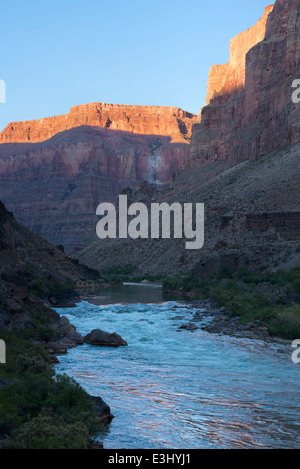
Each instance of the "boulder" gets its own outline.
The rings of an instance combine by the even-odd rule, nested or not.
[[[59,336],[61,336],[65,337],[79,345],[83,345],[83,337],[76,330],[75,326],[70,323],[67,317],[63,316],[59,319],[55,329]]]
[[[180,329],[186,329],[184,330],[194,331],[198,329],[198,328],[195,324],[189,323],[187,324],[185,324],[180,327]]]
[[[126,341],[119,335],[115,333],[115,332],[111,334],[103,331],[99,329],[94,329],[88,334],[83,338],[84,342],[93,345],[106,346],[117,347],[122,346],[126,346],[128,345]]]
[[[107,423],[111,421],[114,417],[111,413],[110,408],[103,400],[101,397],[97,396],[90,396],[92,401],[94,410],[97,417],[99,421],[103,423]]]
[[[22,307],[16,300],[12,298],[8,298],[6,301],[5,305],[9,310],[11,314],[22,313],[23,311]]]
[[[76,347],[78,344],[74,341],[68,338],[64,338],[60,340],[55,342],[49,342],[46,344],[46,348],[50,354],[55,354],[53,355],[60,354],[66,354],[68,349]]]

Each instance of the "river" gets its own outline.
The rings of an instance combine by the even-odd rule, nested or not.
[[[69,350],[66,355],[59,356],[60,363],[56,365],[56,373],[65,373],[75,378],[89,394],[102,397],[109,405],[115,417],[106,432],[99,437],[107,449],[146,449],[285,448],[300,448],[300,402],[299,367],[291,361],[292,348],[281,344],[265,342],[261,340],[240,339],[220,334],[210,334],[200,329],[196,331],[178,330],[181,325],[188,322],[199,308],[191,309],[190,305],[183,302],[164,300],[159,286],[143,285],[126,285],[107,288],[70,308],[57,311],[67,317],[83,336],[96,327],[108,332],[118,332],[128,343],[128,347],[114,348],[85,345]]]

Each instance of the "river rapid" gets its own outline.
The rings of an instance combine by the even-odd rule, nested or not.
[[[291,357],[293,349],[289,346],[257,340],[236,338],[220,334],[211,334],[202,330],[199,322],[197,331],[179,330],[180,325],[188,323],[199,309],[181,301],[164,300],[160,286],[142,285],[126,285],[104,289],[80,302],[75,308],[64,309],[63,313],[83,336],[96,327],[108,332],[118,332],[128,343],[128,347],[113,348],[92,346],[87,344],[69,350],[66,355],[59,356],[60,363],[55,366],[57,373],[65,373],[75,378],[89,394],[102,397],[115,417],[106,431],[98,437],[107,449],[152,449],[294,448],[300,448],[300,406],[299,365],[293,364]]]

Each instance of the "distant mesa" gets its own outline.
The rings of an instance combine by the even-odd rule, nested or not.
[[[172,143],[187,143],[190,141],[192,126],[196,119],[194,114],[184,111],[176,107],[121,105],[96,102],[96,103],[73,106],[68,114],[29,121],[13,122],[7,125],[0,135],[0,143],[12,143],[41,142],[51,138],[57,133],[83,126],[91,126],[143,135],[170,136]]]

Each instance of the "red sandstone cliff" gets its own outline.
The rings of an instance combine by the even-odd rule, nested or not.
[[[229,63],[221,65],[215,65],[210,68],[208,80],[206,104],[208,105],[213,98],[222,95],[238,93],[239,90],[245,86],[245,67],[246,55],[249,49],[265,38],[266,24],[269,14],[273,10],[273,5],[269,5],[265,10],[264,14],[256,24],[244,32],[240,33],[230,41]]]
[[[290,269],[299,265],[300,214],[299,210],[300,202],[300,105],[292,102],[292,81],[300,78],[300,0],[277,0],[273,10],[270,6],[256,26],[236,37],[231,43],[229,64],[213,68],[210,73],[208,88],[208,105],[202,109],[201,121],[193,126],[188,164],[192,167],[180,172],[171,190],[166,193],[145,194],[140,191],[132,197],[133,202],[140,200],[171,203],[200,202],[205,203],[205,242],[201,251],[189,251],[185,249],[185,240],[117,239],[99,240],[96,235],[82,246],[73,256],[91,267],[104,271],[109,268],[133,268],[135,274],[144,278],[159,273],[166,276],[187,275],[206,278],[213,273],[223,271],[225,267],[233,271],[243,268],[250,269]]]
[[[94,233],[96,221],[95,211],[98,204],[104,201],[115,202],[119,193],[127,186],[134,188],[145,180],[157,187],[162,188],[169,185],[175,172],[181,169],[187,156],[192,126],[197,117],[178,108],[147,106],[128,106],[96,103],[72,107],[70,113],[62,116],[9,124],[0,135],[0,198],[22,223],[54,244],[63,244],[68,252],[86,238]]]
[[[159,189],[168,186],[174,173],[181,169],[188,152],[188,143],[171,143],[171,137],[135,134],[96,127],[84,126],[58,133],[50,139],[39,143],[12,143],[0,145],[0,198],[15,215],[15,217],[33,231],[41,235],[54,244],[63,244],[68,252],[94,232],[97,220],[95,213],[97,205],[104,201],[115,202],[119,193],[126,187],[136,188],[145,180]]]
[[[283,148],[300,140],[300,106],[292,102],[292,81],[300,76],[300,31],[299,26],[300,0],[277,0],[274,6],[267,7],[263,16],[255,26],[235,37],[230,43],[230,63],[224,65],[212,67],[209,74],[207,103],[193,128],[189,155],[186,165],[192,167],[216,160],[226,160],[233,165],[247,159],[256,159],[271,152],[276,149]]]
[[[31,121],[15,122],[10,123],[0,134],[0,143],[40,142],[48,139],[60,132],[74,128],[87,125],[122,131],[131,132],[135,134],[167,136],[171,137],[172,142],[181,142],[186,143],[190,140],[192,125],[195,121],[195,116],[178,108],[172,107],[148,106],[121,105],[100,103],[90,103],[92,104],[79,105],[71,108],[69,113],[65,115],[50,117]]]

